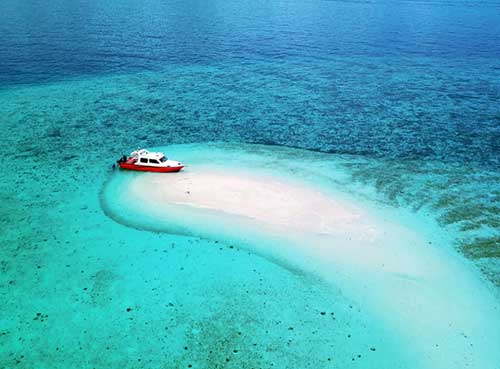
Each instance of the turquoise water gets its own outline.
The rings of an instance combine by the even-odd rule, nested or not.
[[[366,320],[384,325],[392,339],[387,346],[377,347],[390,362],[383,365],[379,358],[367,364],[376,366],[427,367],[469,366],[488,367],[499,361],[497,343],[500,339],[500,322],[499,307],[486,283],[477,276],[477,271],[453,250],[454,232],[448,232],[431,218],[402,207],[387,206],[373,199],[378,197],[369,187],[363,189],[353,185],[349,172],[344,169],[344,161],[350,158],[301,150],[260,145],[222,143],[171,145],[158,150],[170,152],[171,157],[181,157],[190,164],[185,171],[173,177],[121,172],[111,174],[100,195],[102,208],[107,215],[119,223],[140,230],[192,236],[232,245],[258,255],[292,272],[314,276],[336,287],[333,292],[344,300],[344,312],[335,311],[336,319],[346,312],[350,316],[350,306],[359,306]],[[323,218],[317,219],[317,207],[311,212],[303,203],[304,194],[291,197],[286,187],[276,194],[267,193],[265,197],[269,204],[281,199],[279,214],[297,212],[297,206],[288,204],[295,201],[306,216],[299,221],[306,227],[287,228],[285,232],[278,232],[280,215],[266,217],[261,222],[257,213],[215,211],[204,201],[194,207],[184,205],[185,201],[197,203],[200,186],[189,186],[190,182],[203,181],[220,203],[225,203],[225,197],[234,198],[239,185],[220,191],[212,183],[213,177],[226,173],[230,176],[264,178],[268,188],[274,188],[276,179],[292,186],[305,186],[311,193],[323,193],[338,201],[336,208],[347,206],[356,214],[352,230],[348,220],[341,221],[329,220],[327,214],[333,216],[328,208],[322,208]],[[398,342],[399,357],[386,356],[394,346],[394,341]],[[163,194],[179,192],[172,203],[165,202]],[[313,230],[307,226],[309,216],[316,220]],[[368,338],[381,337],[369,327]],[[253,184],[255,194],[262,193],[261,185]],[[297,161],[308,165],[298,167]],[[243,200],[240,209],[246,209]],[[202,177],[209,170],[210,176]],[[321,223],[320,231],[315,226]]]
[[[281,367],[407,367],[419,362],[409,346],[398,341],[371,313],[320,279],[234,245],[197,238],[139,230],[115,221],[103,210],[100,196],[116,157],[134,148],[213,141],[268,145],[278,158],[281,146],[310,150],[327,169],[332,159],[343,172],[335,185],[376,203],[404,209],[438,224],[455,249],[473,261],[486,277],[484,284],[498,294],[500,259],[500,43],[500,4],[496,1],[460,2],[436,1],[242,1],[238,2],[158,1],[3,1],[0,7],[0,109],[2,170],[0,220],[0,367],[52,368],[83,367]],[[340,318],[336,321],[326,314],[334,311]],[[463,360],[472,367],[475,360]]]

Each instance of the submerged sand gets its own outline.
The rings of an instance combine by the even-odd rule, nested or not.
[[[371,207],[346,194],[332,195],[312,186],[270,174],[255,173],[248,169],[226,170],[215,165],[199,165],[173,175],[144,174],[129,176],[119,191],[128,208],[140,224],[141,218],[176,226],[198,236],[214,238],[223,234],[236,242],[244,243],[258,252],[283,259],[332,283],[361,306],[373,311],[406,345],[415,351],[415,357],[424,367],[439,368],[458,367],[495,368],[493,363],[500,362],[500,355],[496,349],[500,340],[499,304],[469,264],[443,244],[443,238],[436,234],[440,229],[424,226],[415,230],[417,222],[395,209]]]

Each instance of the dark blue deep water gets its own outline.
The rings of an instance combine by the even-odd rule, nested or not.
[[[227,106],[213,110],[224,117],[227,134],[246,141],[281,144],[337,153],[350,153],[391,157],[424,157],[452,160],[473,161],[480,165],[498,166],[500,135],[499,121],[500,79],[500,3],[496,1],[302,1],[287,0],[267,1],[108,1],[26,1],[5,0],[0,7],[0,87],[7,89],[16,85],[37,84],[85,78],[96,75],[172,70],[185,67],[210,66],[219,71],[213,81],[225,96],[228,89],[236,95],[246,95],[251,101],[225,102]],[[213,107],[210,95],[205,93],[201,102],[183,108],[197,110],[196,125],[212,112],[203,111]],[[254,103],[268,105],[269,110],[257,113],[243,106]],[[208,121],[202,139],[213,139],[218,134]],[[263,102],[260,96],[251,97],[256,89],[274,89]],[[194,83],[204,83],[203,79],[193,77]],[[196,89],[197,85],[187,84],[186,89]]]
[[[173,297],[152,282],[161,278],[162,286],[186,285],[175,297],[183,301],[184,291],[231,269],[232,254],[207,254],[187,248],[200,241],[133,231],[106,218],[99,204],[99,194],[109,175],[110,158],[134,148],[214,141],[299,148],[322,153],[336,160],[349,175],[347,186],[368,186],[382,203],[404,208],[435,220],[452,235],[457,250],[469,258],[498,289],[500,278],[500,1],[402,0],[344,1],[310,0],[0,0],[0,155],[3,159],[0,184],[0,298],[7,303],[0,307],[0,367],[67,367],[162,367],[138,358],[155,357],[164,349],[184,353],[184,346],[201,340],[220,354],[227,342],[253,348],[251,336],[311,308],[306,302],[317,298],[307,285],[282,282],[303,305],[291,304],[286,311],[282,305],[254,306],[234,293],[244,281],[235,280],[235,289],[218,290],[220,285],[198,291],[203,309],[190,307],[203,314],[222,306],[232,314],[197,317],[186,332],[174,330],[188,320],[189,300],[176,313],[177,324],[171,323],[168,339],[163,337],[165,327],[152,319],[164,312],[142,310],[143,317],[121,316],[127,307],[139,313],[144,306],[171,307]],[[242,362],[267,368],[270,358],[258,356],[263,352],[290,360],[274,367],[327,368],[330,326],[305,316],[296,358],[282,352],[284,336],[277,337],[272,350],[263,346]],[[208,267],[186,277],[144,265],[160,259],[155,253],[168,243],[170,271],[189,256],[199,264],[209,257],[225,265],[212,272]],[[261,261],[241,261],[240,270],[261,295],[284,293],[272,284],[273,278],[256,277],[250,266]],[[245,367],[222,353],[203,367]],[[358,357],[358,343],[344,342],[345,333],[335,346],[352,348],[352,360]],[[212,329],[201,339],[194,335],[208,325]],[[192,362],[182,357],[172,367],[184,367]],[[254,325],[240,326],[242,316]],[[261,267],[268,273],[275,273],[274,266]],[[250,334],[240,343],[241,329]],[[375,361],[374,368],[381,369],[385,364]],[[296,332],[283,325],[285,334]],[[227,326],[234,330],[227,339]]]

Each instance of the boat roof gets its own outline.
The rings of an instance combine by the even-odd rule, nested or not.
[[[142,149],[134,151],[131,154],[131,156],[136,157],[143,157],[153,159],[159,159],[166,155],[163,154],[165,153],[159,152],[149,152],[149,151],[145,149]]]

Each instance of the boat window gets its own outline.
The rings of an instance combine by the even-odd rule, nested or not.
[[[149,161],[145,158],[141,158],[140,161],[142,163],[146,163]]]
[[[167,161],[167,158],[164,156],[160,158],[160,162],[162,162],[162,163]]]
[[[158,160],[154,159],[149,159],[149,161],[150,163],[159,164]]]

